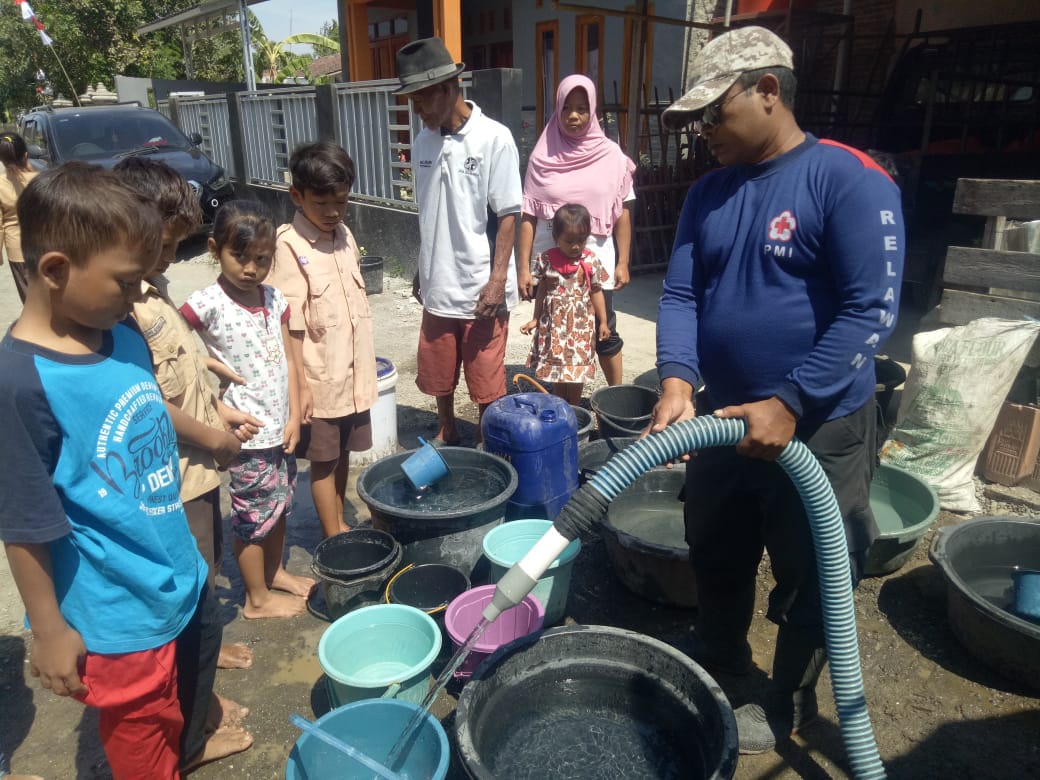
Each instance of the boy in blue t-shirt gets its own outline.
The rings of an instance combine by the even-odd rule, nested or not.
[[[33,632],[31,670],[45,688],[99,708],[101,738],[115,778],[178,778],[183,720],[177,696],[176,646],[179,635],[193,631],[208,572],[190,533],[179,497],[180,477],[175,433],[151,371],[151,356],[139,331],[124,322],[140,295],[141,281],[156,263],[163,239],[160,214],[112,173],[83,163],[70,163],[39,175],[22,194],[18,206],[29,285],[24,310],[0,343],[0,424],[7,438],[0,452],[0,535]]]

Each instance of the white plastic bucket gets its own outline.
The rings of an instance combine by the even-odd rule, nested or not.
[[[398,374],[392,362],[388,358],[376,357],[378,398],[371,410],[371,417],[373,444],[371,449],[361,452],[352,452],[350,458],[352,464],[368,464],[398,451],[398,440],[396,398],[395,390]]]

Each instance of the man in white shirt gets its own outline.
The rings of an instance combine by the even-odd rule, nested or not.
[[[459,441],[454,408],[454,392],[463,368],[470,396],[482,413],[491,402],[505,395],[505,354],[509,312],[519,301],[513,253],[515,232],[522,196],[518,151],[509,129],[486,116],[476,104],[463,98],[457,77],[465,64],[455,63],[440,37],[411,42],[396,53],[401,86],[395,94],[406,94],[425,127],[413,141],[412,160],[420,222],[420,255],[412,292],[424,307],[418,351],[417,385],[424,393],[437,397],[438,415],[437,439],[452,445]],[[489,238],[489,227],[498,219],[493,250]]]

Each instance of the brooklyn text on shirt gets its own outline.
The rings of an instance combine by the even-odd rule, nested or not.
[[[95,459],[91,461],[90,468],[108,487],[120,494],[128,494],[142,501],[142,508],[150,515],[165,513],[168,497],[162,489],[174,484],[178,471],[176,437],[169,416],[165,414],[164,402],[157,385],[152,382],[138,382],[122,394],[107,415],[99,432],[95,448]],[[135,426],[133,438],[123,441],[131,425]],[[108,493],[107,488],[101,487],[98,491],[99,498],[105,498]]]
[[[895,315],[891,310],[891,305],[895,303],[895,290],[894,285],[898,280],[899,274],[893,266],[892,253],[897,253],[901,250],[898,245],[898,237],[892,233],[881,236],[885,261],[885,276],[888,284],[882,301],[888,305],[879,309],[879,324],[882,331],[890,329],[894,323]],[[895,213],[890,210],[881,210],[879,213],[881,226],[896,226]],[[866,346],[875,351],[881,339],[880,332],[873,332],[865,342]],[[851,362],[854,369],[859,369],[870,357],[858,352]]]

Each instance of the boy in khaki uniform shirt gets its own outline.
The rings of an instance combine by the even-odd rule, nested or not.
[[[141,282],[141,298],[134,305],[132,315],[151,351],[155,376],[176,433],[182,483],[180,495],[191,531],[208,566],[209,599],[216,599],[214,580],[222,552],[222,517],[220,509],[220,478],[219,471],[258,430],[259,421],[219,402],[209,382],[207,366],[218,362],[204,360],[189,327],[167,294],[164,273],[175,259],[177,246],[202,219],[198,201],[184,179],[165,163],[134,156],[119,163],[113,170],[159,209],[163,218],[163,246],[158,263]],[[252,745],[253,737],[238,725],[250,710],[211,691],[216,668],[246,668],[252,665],[252,652],[245,644],[220,645],[221,623],[214,608],[211,620],[204,619],[202,633],[215,635],[215,640],[199,642],[200,657],[190,672],[199,694],[190,705],[197,714],[185,714],[185,770],[241,751]],[[217,658],[211,658],[206,645],[218,647]],[[240,378],[224,375],[229,382]]]
[[[313,500],[326,538],[349,529],[343,519],[350,452],[368,450],[372,445],[370,410],[377,398],[377,387],[372,322],[359,263],[358,247],[350,230],[342,223],[355,173],[354,163],[342,148],[331,142],[321,142],[298,148],[289,160],[292,177],[290,196],[299,210],[292,223],[279,227],[275,259],[267,282],[279,289],[290,303],[289,331],[298,369],[303,428],[297,453],[311,462],[311,487]]]

